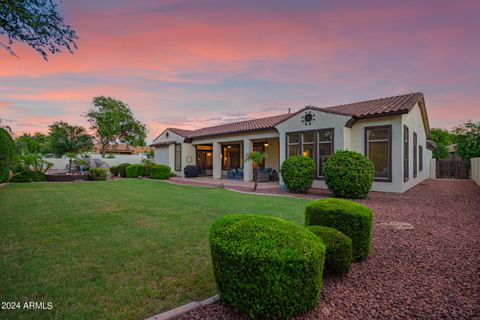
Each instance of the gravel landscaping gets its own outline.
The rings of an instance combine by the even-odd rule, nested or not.
[[[359,201],[374,209],[374,221],[372,252],[369,258],[364,262],[353,264],[350,272],[342,278],[325,277],[321,299],[316,309],[297,319],[409,319],[413,318],[430,319],[480,319],[480,188],[470,181],[429,180],[402,194],[370,193],[369,198]],[[219,302],[196,310],[181,319],[244,319],[241,315],[225,308]]]

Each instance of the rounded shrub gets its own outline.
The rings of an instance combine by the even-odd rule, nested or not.
[[[135,164],[127,167],[126,168],[126,177],[129,178],[138,178],[140,175],[141,177],[145,175],[145,166],[140,164]]]
[[[151,171],[151,177],[154,179],[169,179],[171,175],[171,169],[169,166],[160,164],[158,165],[156,165],[152,166]]]
[[[215,279],[222,301],[225,305],[243,312],[253,319],[289,319],[294,315],[306,312],[315,307],[319,298],[322,282],[325,252],[325,247],[313,233],[295,224],[281,219],[265,216],[245,214],[225,216],[214,223],[209,232],[209,239]]]
[[[305,226],[317,225],[330,227],[338,230],[347,236],[352,240],[352,255],[354,260],[362,260],[368,257],[370,252],[371,244],[372,216],[372,212],[370,208],[352,201],[342,199],[330,198],[321,199],[309,202],[306,206],[305,215]]]
[[[314,177],[315,171],[315,164],[314,160],[309,157],[301,156],[292,156],[287,159],[282,163],[281,168],[281,174],[285,185],[290,192],[299,193],[304,193],[308,191],[312,185]]]
[[[372,162],[366,157],[358,152],[350,151],[341,151],[341,150],[334,153],[325,163],[323,169],[324,180],[330,191],[334,196],[344,198],[362,198],[366,197],[372,186],[374,178],[374,167]]]
[[[318,237],[326,245],[325,266],[325,270],[333,274],[338,274],[347,273],[350,268],[352,260],[352,241],[350,238],[339,231],[337,229],[323,226],[309,226],[308,229]]]
[[[91,168],[89,171],[90,179],[94,181],[102,181],[107,180],[107,170],[102,168]]]
[[[9,172],[13,159],[16,150],[15,148],[15,144],[11,136],[8,131],[3,128],[0,128],[0,183],[9,181]]]
[[[120,177],[125,178],[126,176],[126,168],[132,164],[129,163],[123,163],[117,166],[118,170],[118,173]]]
[[[109,168],[110,172],[112,175],[113,176],[118,176],[118,168],[117,166],[113,166]]]

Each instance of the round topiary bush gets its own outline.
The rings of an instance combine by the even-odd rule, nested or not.
[[[315,164],[314,160],[309,157],[299,156],[292,156],[287,159],[282,163],[281,168],[281,174],[285,185],[290,192],[299,193],[303,193],[307,192],[312,185],[314,177],[315,171]]]
[[[362,260],[368,257],[370,252],[371,244],[372,216],[372,212],[370,208],[352,201],[342,199],[330,198],[326,198],[310,202],[306,205],[305,216],[305,225],[308,226],[316,225],[325,226],[337,229],[347,236],[352,240],[352,255],[354,260]]]
[[[140,164],[135,164],[127,167],[126,168],[126,177],[129,178],[134,178],[143,177],[145,174],[145,166]]]
[[[362,198],[366,197],[372,186],[374,178],[374,167],[372,162],[366,157],[358,152],[350,151],[336,151],[325,163],[323,169],[324,181],[334,196],[344,198]]]
[[[127,163],[123,163],[117,166],[118,169],[118,173],[120,177],[125,178],[126,176],[126,168],[132,164]]]
[[[0,128],[0,183],[9,181],[9,173],[10,167],[12,163],[15,152],[15,144],[9,132],[2,128]]]
[[[209,240],[213,264],[214,275],[222,302],[229,307],[240,310],[253,319],[289,319],[294,315],[306,312],[315,307],[319,297],[322,284],[325,251],[325,247],[314,234],[295,224],[281,219],[257,215],[242,214],[225,216],[214,223],[209,232]]]
[[[339,231],[337,229],[323,226],[309,226],[308,229],[318,237],[319,237],[326,247],[325,264],[325,269],[332,274],[338,274],[347,273],[350,268],[352,260],[352,241],[350,238]]]
[[[160,164],[158,165],[154,165],[151,169],[151,177],[154,179],[169,179],[171,175],[171,169],[169,166]]]
[[[107,180],[107,173],[106,169],[100,168],[91,168],[89,171],[90,179],[94,181],[102,181]]]

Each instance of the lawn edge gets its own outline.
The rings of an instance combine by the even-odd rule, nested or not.
[[[184,315],[201,307],[209,305],[219,301],[219,295],[215,295],[202,301],[194,301],[178,307],[164,312],[153,316],[144,320],[172,320],[177,319]]]

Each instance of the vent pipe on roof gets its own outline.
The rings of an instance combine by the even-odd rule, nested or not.
[[[291,112],[291,108],[288,108],[288,114],[292,113]]]

